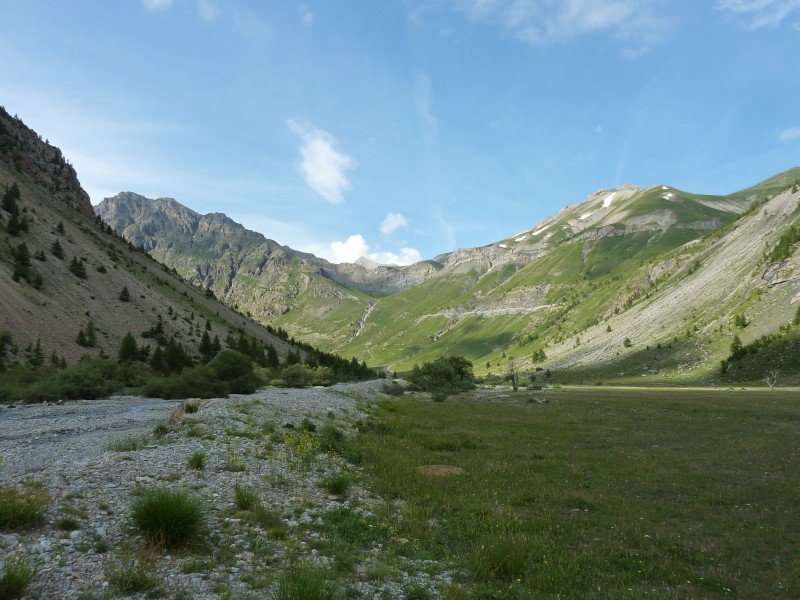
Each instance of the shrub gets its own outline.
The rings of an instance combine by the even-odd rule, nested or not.
[[[285,383],[287,387],[296,388],[301,388],[310,385],[311,381],[311,374],[306,366],[301,364],[294,364],[287,367],[282,371],[281,378]]]
[[[17,559],[15,560],[6,562],[4,571],[0,579],[0,599],[14,599],[23,597],[28,586],[35,576],[36,572],[25,559]]]
[[[206,533],[207,509],[201,500],[181,490],[174,490],[164,487],[156,487],[143,490],[133,501],[130,508],[130,523],[151,545],[169,548],[181,547],[197,541]]]
[[[41,487],[29,485],[21,489],[9,485],[0,487],[0,530],[15,530],[31,528],[43,524],[45,520],[45,516],[50,504],[50,497]]]
[[[434,401],[443,401],[447,396],[469,390],[474,388],[474,377],[472,369],[472,363],[463,357],[455,356],[451,357],[441,357],[433,361],[425,363],[421,366],[415,365],[409,377],[409,381],[418,388],[424,391],[430,392]]]
[[[405,387],[396,381],[392,381],[383,383],[381,387],[381,391],[385,394],[392,396],[402,396],[405,392]]]

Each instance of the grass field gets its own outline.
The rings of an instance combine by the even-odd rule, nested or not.
[[[800,598],[800,394],[796,391],[603,388],[560,389],[515,393],[486,390],[455,397],[439,404],[411,395],[379,403],[354,448],[372,488],[400,507],[402,515],[390,531],[381,530],[386,546],[407,557],[443,560],[458,585],[441,591],[444,598]]]

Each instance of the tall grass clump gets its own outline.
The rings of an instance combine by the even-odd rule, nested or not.
[[[4,600],[11,599],[22,598],[36,574],[35,570],[24,558],[6,562],[5,568],[0,578],[0,599]]]
[[[183,491],[160,487],[142,490],[130,505],[130,524],[153,546],[163,546],[167,548],[183,547],[199,541],[206,532],[208,515],[206,507],[202,500]]]
[[[188,460],[188,464],[191,469],[198,471],[204,470],[207,463],[207,458],[206,453],[202,450],[195,450],[190,456]]]
[[[322,571],[307,565],[293,565],[285,571],[279,580],[277,589],[272,600],[333,600],[335,588],[332,583],[326,580]]]
[[[344,497],[347,493],[351,484],[351,479],[349,475],[345,473],[338,473],[326,477],[321,483],[321,485],[329,494],[340,497]]]
[[[161,597],[163,592],[160,588],[160,582],[154,572],[155,557],[146,552],[125,552],[121,558],[111,564],[107,574],[111,589],[118,594],[128,596],[139,594],[145,594],[147,598]]]
[[[260,501],[257,491],[251,487],[236,483],[234,487],[234,498],[237,508],[244,511],[253,510],[260,505]]]
[[[10,485],[0,486],[0,530],[15,530],[31,528],[43,524],[50,504],[50,497],[42,488],[35,486],[26,486],[21,489]]]
[[[111,451],[120,452],[131,452],[139,450],[148,445],[151,441],[149,436],[145,434],[141,435],[133,435],[116,439],[111,441],[107,445],[107,449]]]

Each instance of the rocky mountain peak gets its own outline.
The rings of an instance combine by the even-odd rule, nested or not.
[[[89,218],[95,219],[95,214],[88,194],[81,186],[74,168],[66,161],[60,149],[43,140],[37,133],[28,127],[17,117],[12,117],[4,108],[0,107],[0,159],[31,179],[50,193],[58,200],[65,203]]]

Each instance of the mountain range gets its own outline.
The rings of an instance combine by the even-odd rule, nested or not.
[[[276,243],[218,213],[201,215],[170,198],[151,199],[126,191],[95,206],[96,214],[122,237],[181,275],[195,287],[210,291],[230,306],[321,348],[399,371],[441,355],[464,355],[475,363],[477,373],[500,375],[512,370],[573,381],[706,382],[760,381],[766,371],[780,372],[783,381],[797,381],[800,370],[800,339],[795,317],[800,301],[798,238],[800,227],[800,168],[787,171],[745,190],[726,195],[698,195],[665,185],[643,188],[631,185],[597,192],[521,232],[480,248],[459,249],[407,267],[376,265],[363,258],[355,264],[336,264]]]

